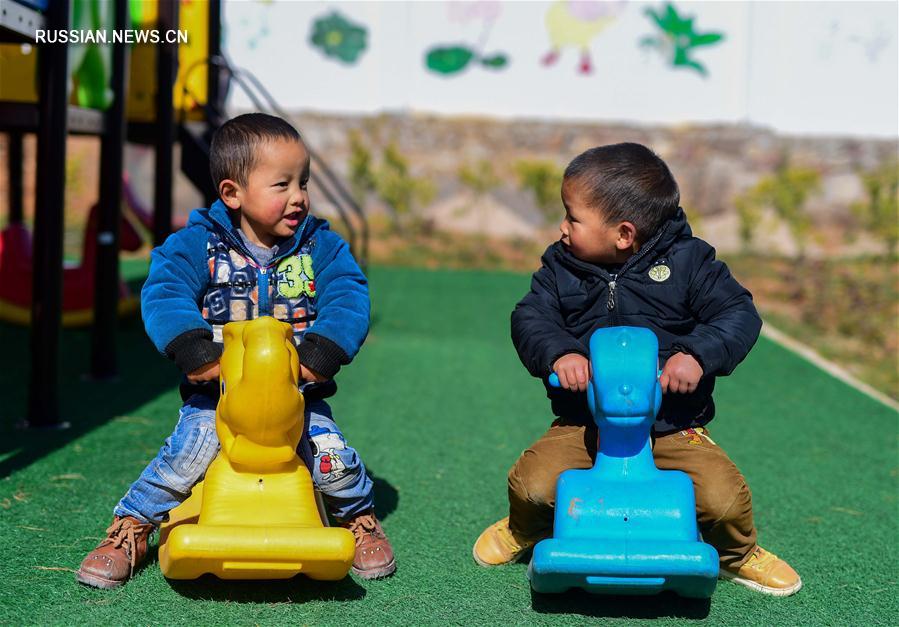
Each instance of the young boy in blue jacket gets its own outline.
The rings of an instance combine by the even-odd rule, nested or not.
[[[474,558],[482,567],[510,563],[551,532],[557,478],[565,469],[593,467],[599,437],[583,392],[591,375],[587,348],[590,335],[599,327],[626,325],[650,328],[658,337],[663,401],[652,430],[654,461],[659,468],[684,470],[694,482],[698,522],[703,538],[719,552],[721,576],[768,595],[787,596],[799,590],[802,580],[786,562],[757,545],[749,488],[739,470],[710,437],[707,425],[716,413],[712,395],[716,377],[730,374],[748,353],[758,336],[762,324],[748,291],[735,280],[709,244],[693,236],[681,207],[678,187],[666,164],[647,147],[629,143],[592,148],[575,158],[566,169],[561,192],[566,212],[560,227],[562,238],[546,250],[529,291],[512,313],[512,339],[524,365],[532,375],[545,381],[552,372],[557,373],[563,389],[546,388],[556,419],[546,433],[520,456],[508,475],[509,516],[485,529],[473,547]]]
[[[311,450],[306,456],[311,462],[315,486],[322,492],[330,513],[357,537],[353,571],[364,579],[388,576],[396,569],[392,549],[374,513],[372,483],[357,452],[347,444],[325,399],[336,392],[333,376],[356,355],[369,330],[370,304],[366,280],[345,243],[324,221],[309,215],[310,156],[297,130],[280,118],[256,113],[239,116],[225,123],[213,136],[209,166],[220,197],[210,208],[193,211],[185,228],[173,234],[152,253],[150,272],[142,292],[142,314],[147,333],[159,351],[174,361],[185,375],[179,422],[156,456],[114,508],[114,519],[105,539],[83,561],[75,579],[92,587],[113,588],[127,581],[146,555],[149,536],[190,493],[219,450],[215,424],[223,325],[269,315],[293,325]]]

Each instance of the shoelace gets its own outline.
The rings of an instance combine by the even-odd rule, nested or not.
[[[776,555],[760,548],[758,548],[751,556],[747,563],[749,567],[760,571],[764,571],[774,563],[778,559]]]
[[[507,550],[514,553],[518,553],[528,548],[533,543],[527,541],[519,542],[517,541],[508,525],[499,526],[497,537],[501,543],[505,544]]]
[[[130,576],[133,576],[133,572],[136,564],[136,555],[137,541],[135,530],[139,532],[144,531],[145,526],[140,526],[136,525],[130,520],[126,518],[121,518],[113,523],[106,531],[108,537],[99,545],[102,546],[112,543],[114,550],[124,546],[125,551],[129,558],[130,562]]]
[[[371,515],[364,515],[356,518],[347,524],[347,528],[355,535],[355,545],[360,546],[365,539],[366,535],[370,535],[379,538],[384,538],[386,537],[380,529],[377,520]]]

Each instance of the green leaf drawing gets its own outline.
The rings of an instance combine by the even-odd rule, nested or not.
[[[489,57],[484,57],[479,60],[482,66],[498,69],[504,67],[508,64],[508,58],[502,52]]]
[[[453,46],[451,47],[441,47],[433,48],[427,53],[426,60],[427,67],[433,71],[446,75],[456,73],[462,71],[475,56],[475,52],[463,46]]]

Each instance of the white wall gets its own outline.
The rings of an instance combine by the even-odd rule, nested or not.
[[[707,78],[691,69],[670,67],[657,51],[638,45],[642,37],[659,33],[644,11],[649,7],[661,10],[665,3],[619,2],[606,8],[619,14],[590,44],[594,73],[585,76],[577,72],[579,54],[573,49],[564,50],[555,65],[546,68],[539,62],[550,46],[544,19],[551,2],[482,2],[453,7],[451,2],[298,2],[257,0],[225,3],[226,50],[234,63],[255,72],[284,108],[356,113],[404,110],[446,113],[676,124],[690,122],[750,122],[793,134],[827,134],[893,137],[899,136],[899,4],[892,2],[676,2],[679,14],[695,16],[695,30],[723,32],[724,41],[695,49],[691,56],[708,68]],[[476,43],[491,20],[476,17],[464,22],[457,16],[468,8],[494,17],[483,52],[505,52],[511,63],[499,72],[476,67],[450,76],[436,75],[425,68],[424,55],[431,46],[461,42]],[[330,59],[308,43],[313,21],[335,9],[368,30],[367,48],[353,66]],[[240,109],[251,105],[242,94],[234,92],[230,104]]]

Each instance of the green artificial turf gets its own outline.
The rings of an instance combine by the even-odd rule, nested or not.
[[[129,584],[115,591],[97,591],[75,584],[72,571],[102,536],[114,504],[151,458],[175,423],[178,405],[176,369],[153,351],[137,320],[123,321],[119,338],[120,380],[100,383],[81,379],[88,363],[90,341],[87,331],[65,331],[62,342],[61,389],[63,413],[73,428],[63,432],[21,432],[10,427],[24,413],[28,367],[27,332],[0,325],[0,343],[4,350],[0,463],[0,624],[582,624],[586,616],[677,625],[701,619],[718,624],[863,624],[893,622],[899,610],[897,583],[897,414],[763,338],[736,374],[719,382],[712,434],[738,464],[752,487],[761,544],[788,559],[802,575],[806,587],[796,596],[777,600],[722,581],[709,605],[670,598],[613,598],[574,593],[556,596],[532,596],[522,564],[486,570],[473,563],[470,546],[484,527],[506,514],[505,474],[522,449],[541,434],[551,420],[542,388],[521,366],[509,339],[509,312],[528,287],[528,277],[515,274],[378,269],[371,270],[374,322],[372,332],[357,360],[338,376],[340,391],[333,401],[335,416],[375,477],[377,506],[397,553],[398,571],[392,579],[367,583],[350,577],[340,583],[318,583],[299,578],[284,582],[165,581],[154,556]]]

